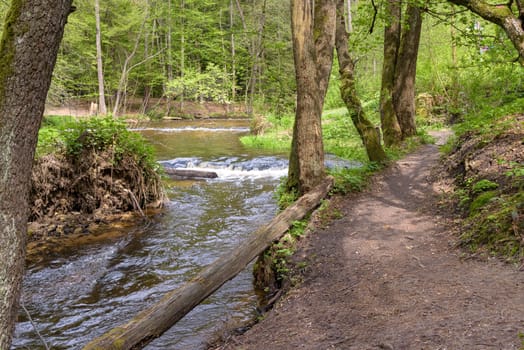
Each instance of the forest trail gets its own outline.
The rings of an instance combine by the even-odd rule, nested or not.
[[[473,259],[454,246],[455,237],[451,232],[448,218],[438,215],[438,187],[428,181],[431,169],[438,161],[439,153],[436,145],[427,145],[398,162],[378,177],[368,191],[357,195],[342,197],[337,205],[343,216],[328,227],[316,229],[300,253],[306,258],[307,264],[303,282],[296,287],[265,316],[264,320],[242,335],[230,338],[224,349],[351,349],[357,350],[386,349],[390,350],[407,349],[476,349],[520,349],[522,345],[518,332],[524,333],[524,273],[514,266],[502,263],[495,259]]]

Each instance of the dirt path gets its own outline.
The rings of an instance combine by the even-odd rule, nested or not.
[[[438,152],[435,146],[425,146],[415,153],[400,161],[378,179],[372,190],[354,197],[342,198],[339,204],[343,217],[313,234],[302,254],[308,257],[304,281],[273,309],[266,318],[243,335],[230,340],[224,349],[352,349],[356,350],[379,349],[473,349],[520,349],[519,331],[524,333],[524,274],[517,267],[503,264],[494,259],[486,261],[470,259],[451,244],[454,239],[444,218],[438,216],[436,208],[436,189],[426,181],[431,168],[437,162]]]

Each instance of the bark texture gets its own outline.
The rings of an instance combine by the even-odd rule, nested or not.
[[[325,0],[317,2],[314,9],[310,1],[291,0],[291,9],[292,35],[297,86],[297,104],[289,169],[287,186],[289,190],[294,190],[299,194],[306,193],[318,184],[325,177],[324,156],[321,123],[321,117],[323,102],[327,88],[333,57],[335,26],[335,0]]]
[[[304,193],[311,189],[319,180],[325,176],[322,134],[320,117],[322,107],[317,76],[316,57],[316,51],[313,39],[313,9],[310,1],[291,0],[291,7],[292,37],[293,42],[297,87],[297,100],[296,115],[293,130],[293,135],[288,178],[288,189],[295,189],[300,193]]]
[[[208,296],[241,271],[257,256],[287,231],[294,221],[299,220],[320,204],[321,200],[327,195],[333,184],[333,178],[327,178],[314,189],[302,197],[267,224],[255,232],[231,252],[224,255],[201,272],[193,279],[177,289],[167,294],[156,304],[141,312],[126,324],[115,328],[100,337],[95,339],[85,346],[83,350],[107,350],[112,349],[116,350],[141,348],[151,340],[157,337],[167,330]]]
[[[385,26],[384,45],[384,57],[381,96],[380,104],[382,125],[385,144],[389,146],[397,144],[403,139],[416,134],[415,113],[415,88],[416,68],[422,20],[421,11],[417,4],[411,3],[406,4],[405,20],[401,19],[401,0],[388,0],[387,9],[387,17],[390,22]]]
[[[396,68],[396,73],[395,86],[393,94],[393,98],[397,120],[398,120],[401,130],[403,139],[416,134],[415,115],[415,88],[416,68],[421,31],[422,22],[421,9],[417,6],[411,3],[407,5],[406,14],[406,21],[403,27]]]
[[[370,161],[383,162],[387,160],[387,156],[382,147],[380,140],[380,135],[371,121],[367,119],[360,100],[357,95],[354,74],[354,65],[349,52],[348,43],[348,35],[346,28],[344,15],[344,0],[337,0],[336,48],[339,65],[340,79],[340,90],[342,99],[346,105],[353,123],[355,126],[364,144],[368,157]]]
[[[322,105],[326,95],[330,78],[332,67],[335,41],[336,21],[336,0],[325,0],[321,1],[315,1],[314,18],[314,26],[313,31],[315,44],[316,56],[317,75],[320,95]]]
[[[384,53],[380,100],[380,111],[384,142],[386,146],[391,146],[399,143],[402,137],[402,133],[396,115],[393,100],[393,95],[395,76],[395,66],[396,68],[401,35],[400,28],[400,23],[401,9],[399,0],[388,0],[386,6],[386,20],[389,22],[385,24],[384,39]]]
[[[27,229],[28,201],[31,171],[38,132],[52,73],[67,17],[71,10],[71,0],[13,0],[6,17],[6,22],[0,47],[0,231],[0,314],[0,349],[9,349],[15,320],[24,268],[25,246]]]

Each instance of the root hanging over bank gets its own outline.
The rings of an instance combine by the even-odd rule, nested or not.
[[[117,161],[111,151],[97,151],[93,149],[85,149],[78,155],[72,156],[64,154],[51,154],[43,156],[35,160],[32,177],[30,221],[38,221],[61,214],[79,213],[88,215],[96,213],[106,215],[139,210],[143,208],[160,206],[164,197],[159,176],[155,170],[145,165],[133,154],[122,154]]]

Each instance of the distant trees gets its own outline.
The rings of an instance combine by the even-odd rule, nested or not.
[[[25,249],[27,231],[28,201],[31,172],[39,128],[52,73],[67,17],[71,11],[71,0],[12,0],[10,8],[6,15],[6,23],[0,44],[0,228],[0,349],[9,349],[16,317],[25,260]]]
[[[127,105],[138,102],[133,97],[142,98],[142,111],[148,110],[151,97],[174,99],[180,102],[175,106],[182,106],[184,99],[191,99],[191,96],[173,94],[172,81],[186,85],[198,74],[206,72],[211,64],[220,69],[231,84],[223,84],[227,96],[225,100],[244,102],[248,111],[252,110],[253,104],[258,101],[269,104],[276,110],[290,109],[293,105],[292,93],[294,89],[289,8],[280,1],[270,0],[260,1],[222,0],[218,1],[176,0],[139,0],[132,2],[124,0],[75,0],[77,10],[69,21],[73,24],[66,29],[50,94],[51,101],[61,103],[70,98],[81,97],[93,98],[101,95],[101,87],[97,83],[99,74],[103,71],[106,100],[117,114],[126,112]],[[97,54],[96,8],[99,1],[100,49]],[[103,56],[102,68],[96,68],[100,61]]]

